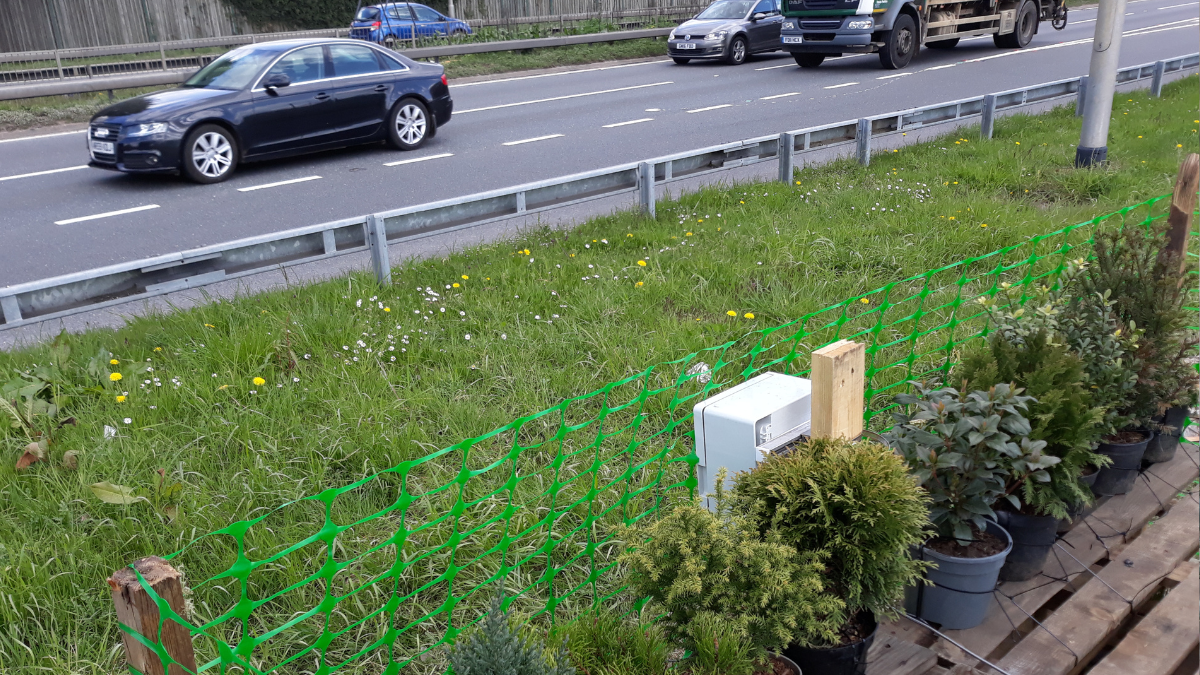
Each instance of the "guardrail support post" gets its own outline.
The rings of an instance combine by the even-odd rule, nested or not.
[[[990,140],[993,136],[994,126],[994,121],[997,99],[994,94],[988,94],[984,97],[981,115],[981,138]]]
[[[1151,95],[1155,97],[1161,97],[1161,93],[1165,71],[1166,62],[1162,60],[1158,60],[1154,65],[1151,87]]]
[[[1077,92],[1077,98],[1075,114],[1076,117],[1083,117],[1089,79],[1088,76],[1083,76],[1079,78],[1079,84]]]
[[[375,214],[367,215],[366,226],[367,242],[370,250],[372,266],[377,281],[382,285],[391,285],[391,273],[384,219]]]
[[[777,152],[779,164],[779,181],[785,184],[791,184],[794,176],[794,152],[795,138],[794,134],[787,132],[782,132],[779,137]]]
[[[638,177],[639,199],[642,211],[651,218],[656,218],[655,199],[654,175],[655,165],[650,162],[643,162],[638,165]]]
[[[59,79],[63,79],[64,77],[59,51],[56,48],[55,53],[55,58],[57,70],[57,74]]]
[[[10,325],[21,321],[23,319],[16,296],[0,297],[0,308],[2,311],[5,323]]]
[[[862,118],[858,120],[856,134],[858,162],[864,166],[869,166],[871,154],[870,138],[871,136],[871,120],[867,118]]]
[[[160,557],[148,557],[137,560],[131,566],[116,570],[108,580],[119,623],[138,633],[156,646],[160,645],[174,662],[164,672],[163,661],[155,651],[124,630],[121,630],[127,664],[147,675],[181,675],[198,672],[189,630],[172,619],[162,620],[159,607],[138,578],[139,574],[156,594],[169,605],[171,611],[186,620],[187,616],[181,574]]]

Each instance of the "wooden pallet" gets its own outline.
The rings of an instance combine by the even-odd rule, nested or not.
[[[1197,445],[1183,444],[1172,461],[1151,467],[1129,494],[1106,499],[1067,533],[1049,557],[1042,575],[1029,581],[1003,583],[983,624],[970,630],[944,631],[945,638],[903,617],[882,623],[868,659],[867,675],[976,675],[997,673],[972,653],[1015,675],[1200,675],[1195,664],[1200,634],[1200,564],[1195,555],[1200,544],[1200,502],[1192,484],[1200,472]]]

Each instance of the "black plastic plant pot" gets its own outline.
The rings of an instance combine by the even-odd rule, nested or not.
[[[987,531],[1009,543],[1002,552],[981,558],[964,558],[945,555],[925,547],[920,548],[919,555],[923,560],[932,561],[937,565],[926,572],[926,577],[933,585],[921,584],[906,590],[905,610],[928,622],[940,625],[943,629],[970,629],[982,623],[993,600],[992,595],[1005,560],[1012,550],[1012,537],[997,523],[989,522]]]
[[[1010,533],[1012,540],[1012,548],[999,573],[999,580],[1004,581],[1024,581],[1032,578],[1041,572],[1051,548],[1056,540],[1058,520],[1052,516],[1034,516],[1004,511],[997,511],[997,522]]]
[[[1057,534],[1064,534],[1069,531],[1075,522],[1079,519],[1086,516],[1095,508],[1095,504],[1088,506],[1082,503],[1073,504],[1069,511],[1069,517],[1058,520]],[[1092,467],[1092,473],[1081,475],[1081,481],[1089,487],[1089,489],[1093,487],[1099,474],[1099,470]]]
[[[782,654],[773,652],[768,652],[770,659],[782,664],[786,667],[791,675],[802,675],[802,669],[793,660]]]
[[[1113,443],[1101,442],[1095,452],[1112,458],[1112,464],[1099,472],[1092,490],[1098,495],[1119,495],[1128,493],[1134,486],[1147,447],[1154,437],[1153,431],[1139,430],[1145,436],[1142,440],[1132,443]]]
[[[817,648],[790,646],[783,651],[784,655],[791,659],[802,671],[811,675],[865,675],[867,665],[867,654],[874,639],[877,629],[877,621],[871,612],[863,612],[858,615],[859,623],[870,629],[867,637],[857,642],[842,646],[825,648]]]
[[[1154,420],[1168,429],[1164,429],[1155,435],[1148,444],[1142,460],[1144,464],[1150,464],[1166,462],[1172,460],[1180,443],[1183,426],[1188,416],[1188,408],[1183,406],[1168,408],[1164,416]]]

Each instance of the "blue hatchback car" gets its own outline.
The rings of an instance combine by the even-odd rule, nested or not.
[[[466,22],[446,16],[425,5],[413,3],[390,3],[363,7],[359,10],[351,26],[350,37],[382,44],[412,40],[415,30],[416,38],[428,38],[440,36],[470,35],[473,31]]]

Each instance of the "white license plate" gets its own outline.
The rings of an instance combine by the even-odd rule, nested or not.
[[[94,140],[90,140],[90,148],[92,152],[106,154],[114,154],[115,150],[114,147],[114,143]]]
[[[803,41],[803,36],[783,36],[783,44],[801,44]]]
[[[678,43],[676,46],[677,49],[686,50],[691,50],[696,49],[696,43]]]

